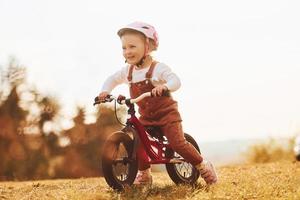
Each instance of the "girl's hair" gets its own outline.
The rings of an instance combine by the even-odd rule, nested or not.
[[[144,34],[138,31],[131,29],[126,29],[119,32],[119,34],[120,38],[126,34],[134,34],[139,36],[144,40],[148,39],[147,38]],[[153,39],[149,38],[148,37],[149,41],[149,51],[152,52],[152,51],[157,50],[157,48],[155,44],[155,41]]]

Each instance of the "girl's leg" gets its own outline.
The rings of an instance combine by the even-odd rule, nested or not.
[[[142,171],[150,168],[150,164],[147,162],[149,162],[149,158],[145,150],[143,145],[141,143],[140,146],[138,148],[137,154],[138,166],[138,170]]]
[[[178,153],[185,159],[189,162],[194,166],[200,164],[203,160],[202,156],[200,154],[195,148],[193,145],[192,145],[185,139],[184,134],[182,127],[181,122],[173,122],[161,127],[163,133],[167,138],[172,149]]]
[[[214,167],[211,162],[207,161],[208,160],[203,160],[203,158],[200,154],[184,137],[184,133],[182,129],[182,126],[180,122],[174,122],[176,123],[171,123],[166,125],[162,127],[162,130],[164,134],[167,138],[171,147],[184,158],[199,170],[200,174],[207,184],[211,184],[216,183],[218,178]]]
[[[147,162],[149,162],[149,158],[145,150],[144,149],[143,145],[140,145],[137,152],[138,166],[138,172],[133,184],[138,185],[150,185],[152,184],[152,180],[150,164]]]

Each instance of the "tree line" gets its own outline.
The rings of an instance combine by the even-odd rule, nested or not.
[[[110,107],[100,106],[95,114],[96,119],[95,123],[87,124],[85,122],[86,113],[84,108],[80,107],[77,108],[77,115],[73,118],[74,126],[67,130],[61,128],[60,122],[64,119],[60,114],[61,107],[57,99],[53,97],[41,94],[36,88],[26,83],[26,67],[21,66],[14,58],[11,58],[8,65],[0,68],[0,129],[0,180],[24,180],[58,178],[73,178],[99,176],[101,175],[100,162],[100,158],[103,144],[108,135],[114,131],[121,128],[115,119],[114,113]],[[121,114],[125,114],[122,107],[118,109]]]

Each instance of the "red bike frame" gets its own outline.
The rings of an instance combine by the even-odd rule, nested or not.
[[[166,150],[171,148],[169,144],[166,140],[164,141],[160,139],[154,138],[148,134],[144,126],[140,123],[139,119],[135,116],[135,113],[133,104],[126,105],[129,107],[128,113],[131,117],[126,121],[127,125],[131,125],[137,133],[137,138],[138,136],[140,140],[142,144],[142,146],[140,143],[137,149],[137,155],[146,156],[150,158],[149,164],[157,164],[176,163],[180,163],[186,161],[182,158],[166,158]]]
[[[141,156],[150,158],[148,164],[158,164],[177,163],[181,163],[186,161],[182,158],[177,158],[173,157],[169,158],[166,157],[166,151],[171,148],[167,141],[159,138],[153,137],[149,134],[139,120],[135,115],[135,111],[134,104],[140,101],[146,97],[150,97],[152,92],[147,92],[134,99],[127,99],[121,95],[117,98],[110,95],[108,95],[106,99],[102,102],[110,102],[115,99],[119,104],[125,104],[128,108],[128,114],[131,117],[127,119],[126,126],[123,130],[130,129],[134,129],[135,134],[133,139],[138,141],[133,143],[135,145],[133,149],[136,150],[137,155]],[[94,105],[101,103],[101,102],[96,96]],[[136,155],[132,155],[134,158]]]

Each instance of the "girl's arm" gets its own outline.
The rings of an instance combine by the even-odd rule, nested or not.
[[[163,84],[168,88],[169,91],[173,92],[179,89],[181,85],[181,82],[178,76],[172,71],[170,67],[169,67],[163,63],[159,63],[160,66],[157,66],[157,71],[156,71],[158,79],[166,83]]]
[[[111,93],[112,90],[117,86],[123,83],[126,83],[127,81],[127,75],[128,67],[123,67],[123,68],[110,76],[106,79],[102,87],[101,92],[104,92]]]

